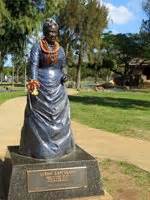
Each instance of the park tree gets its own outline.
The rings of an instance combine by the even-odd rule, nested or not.
[[[39,16],[36,14],[38,13],[37,8],[33,5],[32,1],[27,0],[23,1],[15,0],[17,1],[2,0],[0,3],[1,18],[0,35],[0,47],[1,59],[0,57],[1,63],[1,69],[3,69],[3,65],[6,58],[8,54],[12,54],[16,56],[22,52],[23,52],[26,45],[26,38],[33,30],[33,28],[37,27],[39,21],[38,20]]]
[[[143,44],[141,38],[139,34],[119,34],[115,35],[108,33],[110,34],[105,34],[103,39],[104,45],[103,49],[104,48],[106,55],[105,57],[107,58],[106,61],[105,65],[109,62],[113,63],[109,65],[111,70],[115,73],[120,75],[123,79],[123,83],[124,85],[127,80],[130,82],[133,76],[132,72],[132,68],[130,64],[131,60],[135,58],[142,58],[143,56]]]
[[[145,57],[146,58],[150,59],[150,53],[149,55],[150,49],[150,0],[144,0],[143,3],[143,10],[144,10],[147,17],[147,19],[143,20],[142,23],[141,27],[141,31],[140,31],[143,42],[143,45],[144,49],[143,53]]]
[[[1,0],[0,3],[0,39],[1,37],[5,32],[4,25],[7,19],[8,20],[9,20],[9,16],[10,17],[8,12],[5,6],[5,4],[3,0]],[[0,40],[0,73],[2,72],[3,68],[2,68],[4,60],[5,59],[1,59],[4,58],[5,51],[4,48],[2,52],[2,48],[1,39]]]
[[[58,18],[58,21],[60,25],[62,40],[64,46],[66,50],[67,56],[70,51],[74,54],[78,55],[78,58],[76,64],[76,86],[78,90],[80,87],[81,72],[81,68],[83,61],[88,54],[93,53],[93,49],[99,47],[100,41],[100,37],[102,32],[107,25],[107,11],[106,7],[101,5],[95,0],[75,0],[77,1],[71,0],[67,0],[66,6],[62,9]]]
[[[5,20],[1,27],[1,28],[3,31],[2,35],[1,33],[0,44],[0,49],[3,56],[4,56],[9,53],[12,53],[22,51],[25,45],[26,39],[26,35],[30,33],[38,20],[37,21],[36,9],[32,4],[32,3],[26,0],[27,1],[20,1],[18,0],[14,2],[14,1],[3,0],[4,6],[5,4],[5,9],[6,9],[9,16],[10,17],[5,18]]]
[[[26,69],[27,59],[25,55],[24,57],[24,52],[20,52],[20,53],[12,55],[12,64],[14,67],[14,74],[15,78],[14,79],[16,83],[20,82],[21,78],[20,80],[20,77],[25,77],[26,75]],[[26,81],[26,78],[25,79]]]
[[[142,21],[142,24],[141,31],[147,35],[144,36],[146,36],[149,41],[150,41],[150,0],[144,0],[143,3],[143,10],[144,10],[147,17],[147,19]]]
[[[103,63],[104,55],[104,53],[101,48],[101,44],[99,47],[95,48],[92,50],[90,51],[92,52],[88,52],[88,64],[89,68],[93,71],[93,74],[95,81],[96,84],[98,81],[98,79],[100,75],[100,71],[102,67]]]
[[[17,54],[23,53],[25,48],[26,48],[27,42],[27,37],[39,31],[39,27],[41,26],[41,22],[47,17],[50,17],[58,13],[59,10],[63,5],[65,1],[63,0],[26,0],[22,1],[18,0],[13,1],[7,0],[1,0],[0,3],[0,47],[1,59],[1,63],[3,62],[7,54],[12,54],[17,57]]]

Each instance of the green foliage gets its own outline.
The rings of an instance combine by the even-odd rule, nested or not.
[[[0,94],[0,105],[6,101],[7,100],[21,96],[25,96],[26,95],[24,91],[18,91],[14,92],[4,92]]]
[[[6,19],[5,22],[2,27],[5,31],[3,35],[1,35],[0,44],[0,49],[3,54],[18,52],[22,51],[25,47],[26,43],[26,36],[39,26],[40,18],[41,20],[41,15],[36,8],[32,3],[32,1],[28,0],[23,1],[17,0],[14,1],[4,0],[5,6],[6,9],[9,14],[9,19]]]
[[[12,68],[10,67],[4,67],[3,69],[3,73],[8,76],[11,75],[12,75]]]
[[[142,24],[142,28],[141,26],[142,30],[141,31],[145,33],[146,35],[146,32],[149,40],[150,38],[149,39],[150,35],[150,0],[144,0],[143,3],[143,11],[144,9],[146,16],[147,14],[147,20],[143,20]]]
[[[146,58],[150,59],[150,53],[149,55],[150,49],[150,0],[144,0],[143,5],[143,11],[144,9],[146,16],[147,14],[147,19],[145,20],[143,20],[141,28],[141,36],[143,40],[144,54],[145,58]]]
[[[142,46],[140,42],[141,42],[141,39],[139,35],[137,34],[119,34],[115,36],[114,37],[114,45],[115,47],[118,51],[118,55],[119,59],[123,61],[125,63],[131,60],[132,58],[137,57],[141,57],[142,55]]]
[[[131,60],[133,58],[138,57],[142,57],[143,53],[143,46],[141,38],[139,34],[120,34],[114,35],[110,33],[106,33],[108,34],[104,34],[103,42],[103,47],[106,51],[106,55],[110,58],[112,59],[116,58],[117,62],[121,64],[124,63],[124,64],[128,64]]]
[[[20,81],[20,77],[25,76],[25,69],[27,66],[27,62],[25,56],[24,57],[23,53],[20,52],[20,55],[19,53],[15,54],[12,55],[12,60],[14,67],[14,69],[15,79],[16,77],[15,81],[18,82]]]
[[[66,0],[46,0],[45,9],[43,13],[43,19],[48,18],[55,15],[57,16],[59,13],[60,9],[62,9],[66,3]]]
[[[77,78],[76,80],[77,84],[77,88],[80,87],[81,66],[84,58],[89,54],[92,58],[94,48],[99,48],[100,42],[100,36],[102,32],[107,25],[107,14],[108,14],[107,10],[105,6],[101,6],[96,0],[90,0],[86,1],[82,0],[67,0],[66,6],[61,10],[58,19],[59,25],[60,23],[61,35],[62,43],[66,50],[66,53],[69,61],[70,61],[69,56],[76,53],[78,57],[76,62],[77,70]]]
[[[23,52],[26,46],[27,42],[27,36],[28,36],[34,32],[39,31],[39,26],[40,28],[41,23],[45,17],[50,17],[54,14],[58,13],[58,11],[62,6],[64,2],[64,0],[47,0],[45,6],[42,11],[39,10],[38,5],[39,1],[24,0],[24,1],[17,0],[13,1],[7,0],[3,0],[1,1],[0,2],[0,13],[2,13],[0,16],[0,22],[3,21],[3,23],[1,23],[0,30],[1,37],[0,38],[0,44],[1,60],[3,60],[4,59],[6,54],[10,53],[11,54],[20,54],[20,51],[23,55]]]
[[[9,14],[5,6],[4,0],[1,0],[0,3],[0,36],[4,34],[5,31],[3,27],[5,22],[5,20],[9,18]]]
[[[107,62],[104,62],[104,67],[107,65],[112,71],[120,75],[123,81],[123,83],[124,85],[127,81],[129,85],[135,84],[137,83],[133,83],[136,78],[136,72],[134,75],[133,70],[133,66],[130,65],[130,62],[135,58],[144,58],[144,47],[142,39],[140,35],[141,34],[120,34],[114,35],[110,33],[108,33],[103,35],[103,48],[105,52],[105,54],[104,58],[105,58]]]
[[[58,21],[60,25],[60,29],[61,29],[63,33],[62,38],[62,42],[70,43],[70,45],[74,45],[71,43],[79,41],[77,45],[82,47],[82,49],[87,50],[87,48],[90,48],[90,50],[98,46],[99,46],[100,34],[103,31],[107,24],[107,11],[106,7],[102,6],[95,0],[90,0],[86,1],[80,0],[73,1],[75,0],[68,0],[66,5],[60,12],[60,14],[58,18]],[[65,42],[64,40],[65,37]]]

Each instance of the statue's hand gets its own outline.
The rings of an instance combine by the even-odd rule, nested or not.
[[[40,85],[39,81],[35,80],[30,80],[27,84],[27,88],[30,93],[35,96],[39,95],[38,94],[38,90],[40,86]]]
[[[63,76],[61,80],[61,83],[63,83],[67,81],[68,81],[69,77],[67,74],[63,74]]]

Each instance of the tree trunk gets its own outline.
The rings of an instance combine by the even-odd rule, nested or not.
[[[2,81],[3,77],[3,73],[1,72],[3,72],[3,68],[2,57],[1,50],[0,52],[0,80],[1,84],[3,80]]]
[[[19,68],[17,68],[16,73],[16,81],[18,84],[19,80]]]
[[[99,82],[98,81],[98,71],[96,63],[94,67],[95,75],[94,74],[95,78],[94,76],[95,79],[95,83]]]
[[[68,61],[68,57],[69,47],[69,43],[67,43],[66,48],[66,53],[65,51],[66,57],[66,64],[65,68],[67,73],[68,73],[68,63],[67,65]]]
[[[2,83],[3,79],[3,75],[1,71],[0,76],[0,83]]]
[[[99,71],[95,70],[95,83],[98,83],[98,72]]]
[[[127,62],[125,62],[124,76],[123,79],[123,86],[126,86],[126,83],[128,80],[127,81],[128,77],[129,66]]]
[[[96,70],[95,75],[95,83],[98,83],[98,72]]]
[[[26,86],[27,79],[26,72],[27,74],[26,70],[26,66],[27,67],[25,63],[24,74],[24,85],[25,93],[27,89]]]
[[[12,87],[14,90],[14,67],[13,65],[12,74]]]
[[[77,67],[76,76],[76,89],[79,90],[80,90],[81,85],[80,81],[81,83],[81,52],[80,50],[79,55]]]

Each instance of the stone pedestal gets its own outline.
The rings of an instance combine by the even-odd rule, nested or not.
[[[3,163],[1,159],[0,162],[0,200],[2,200],[4,196],[3,185],[2,175],[3,173]]]
[[[11,200],[59,200],[93,196],[98,195],[102,195],[104,194],[100,180],[100,176],[98,164],[94,157],[93,157],[78,146],[76,146],[76,150],[72,153],[60,159],[50,160],[41,160],[23,156],[18,154],[18,146],[9,146],[7,155],[5,159],[4,167],[5,181],[5,193],[6,199]]]

